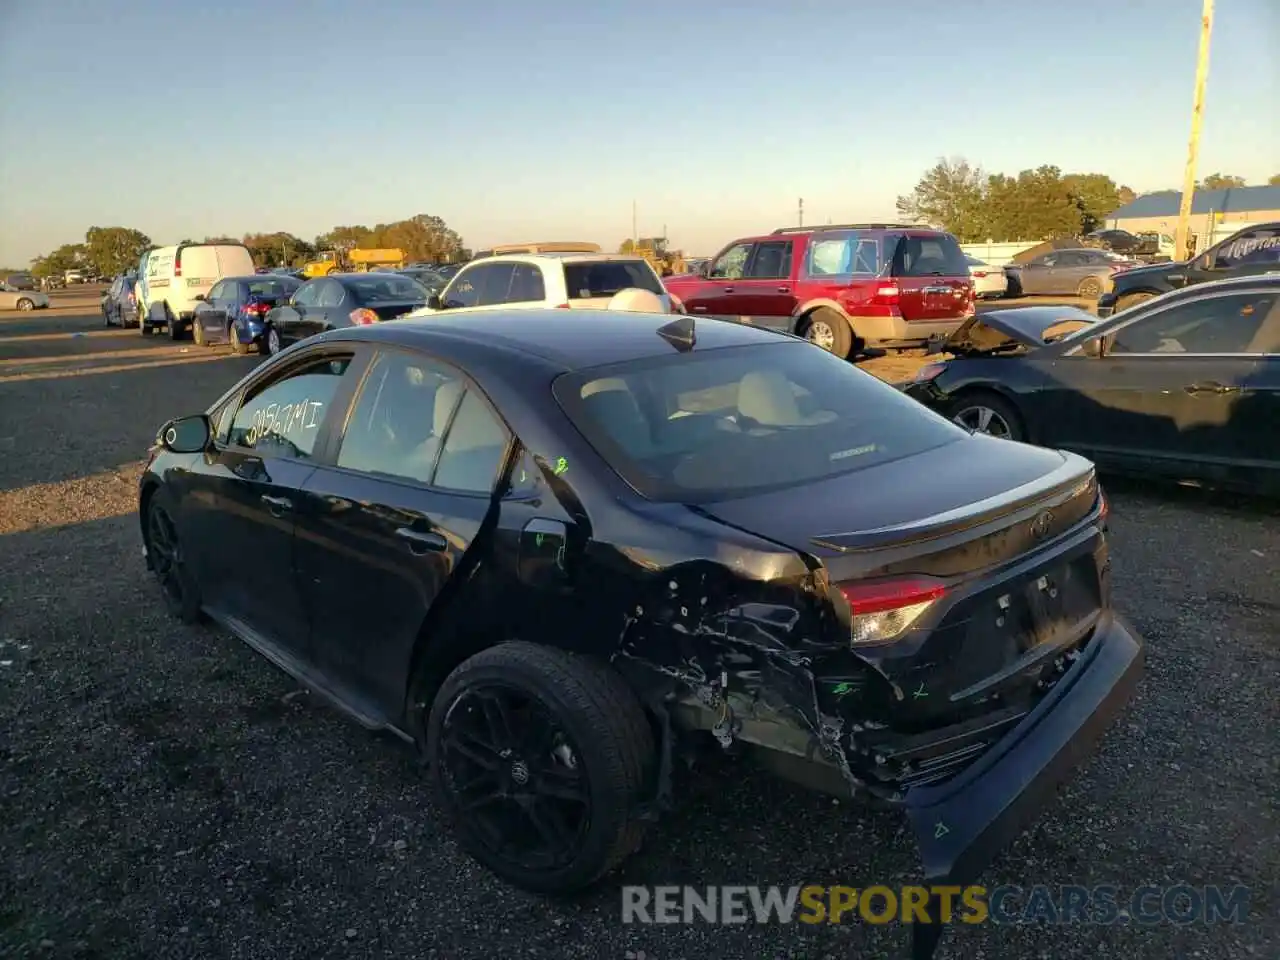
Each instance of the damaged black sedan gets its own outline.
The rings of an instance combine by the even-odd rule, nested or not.
[[[1105,500],[1090,463],[1078,456],[971,434],[866,374],[797,338],[728,321],[595,312],[523,311],[441,317],[332,331],[281,353],[244,379],[207,411],[164,426],[139,487],[145,557],[172,612],[191,622],[206,614],[368,727],[391,730],[419,747],[461,844],[497,875],[528,890],[563,893],[595,882],[637,847],[644,825],[671,802],[673,756],[693,741],[754,751],[774,771],[844,795],[860,795],[902,808],[915,830],[928,880],[963,883],[1028,822],[1125,703],[1140,671],[1141,643],[1111,612]]]
[[[941,348],[955,358],[927,365],[903,389],[909,395],[973,431],[1075,451],[1109,471],[1280,496],[1280,445],[1275,438],[1280,415],[1280,275],[1245,277],[1202,284],[1146,301],[1100,322],[1072,307],[1035,307],[992,311],[972,317]]]

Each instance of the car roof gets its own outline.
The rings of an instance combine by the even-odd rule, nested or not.
[[[640,254],[619,254],[576,252],[544,252],[542,253],[520,253],[502,254],[481,258],[470,263],[482,264],[510,262],[557,263],[598,262],[605,261],[630,261],[645,260]]]
[[[519,354],[553,364],[566,371],[671,355],[681,349],[659,334],[661,328],[678,320],[694,324],[695,342],[689,350],[695,353],[722,348],[794,341],[788,334],[720,318],[597,310],[529,310],[507,311],[497,309],[453,314],[443,313],[367,326],[344,328],[322,336],[329,339],[392,343],[447,353],[462,352],[474,357],[491,351],[496,360],[499,354]]]

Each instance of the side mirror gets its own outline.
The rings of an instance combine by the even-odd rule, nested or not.
[[[712,267],[712,263],[709,261],[699,266],[698,275],[704,279],[710,277]]]
[[[192,299],[198,302],[207,302],[207,296],[204,294],[196,294]]]
[[[426,302],[426,306],[431,309],[436,310],[444,309],[444,305],[439,293],[432,292],[428,297]]]
[[[1081,350],[1084,355],[1093,358],[1101,358],[1105,353],[1103,341],[1104,337],[1095,337],[1082,344]]]
[[[186,454],[202,452],[208,448],[212,437],[212,431],[210,421],[206,415],[202,414],[170,420],[160,431],[159,440],[164,449],[174,453]]]

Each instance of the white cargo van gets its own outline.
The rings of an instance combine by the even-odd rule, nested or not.
[[[171,339],[178,340],[190,324],[197,296],[207,295],[212,286],[222,277],[253,275],[255,268],[250,251],[242,244],[189,243],[154,249],[143,257],[139,281],[145,312],[140,311],[140,332],[145,336],[161,325],[168,328]]]

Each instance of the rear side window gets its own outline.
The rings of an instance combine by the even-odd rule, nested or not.
[[[514,268],[511,278],[511,282],[505,303],[539,302],[546,299],[545,286],[542,273],[539,267],[533,264],[517,263]]]
[[[805,257],[805,272],[807,276],[817,279],[832,277],[877,276],[882,272],[884,257],[879,240],[874,234],[844,231],[812,235]]]
[[[644,260],[583,262],[568,263],[564,265],[566,288],[570,300],[612,297],[621,290],[629,288],[638,288],[660,296],[665,294],[665,289],[649,265]]]
[[[1264,228],[1244,233],[1222,245],[1217,252],[1215,258],[1215,266],[1222,268],[1280,263],[1280,228]]]
[[[955,239],[950,234],[898,235],[892,262],[892,274],[898,277],[926,277],[931,276],[964,277],[969,274],[963,253]]]
[[[563,375],[553,387],[557,402],[616,472],[647,499],[672,502],[708,502],[821,480],[926,450],[965,437],[965,432],[888,385],[823,351],[802,343],[782,342],[660,358]]]

